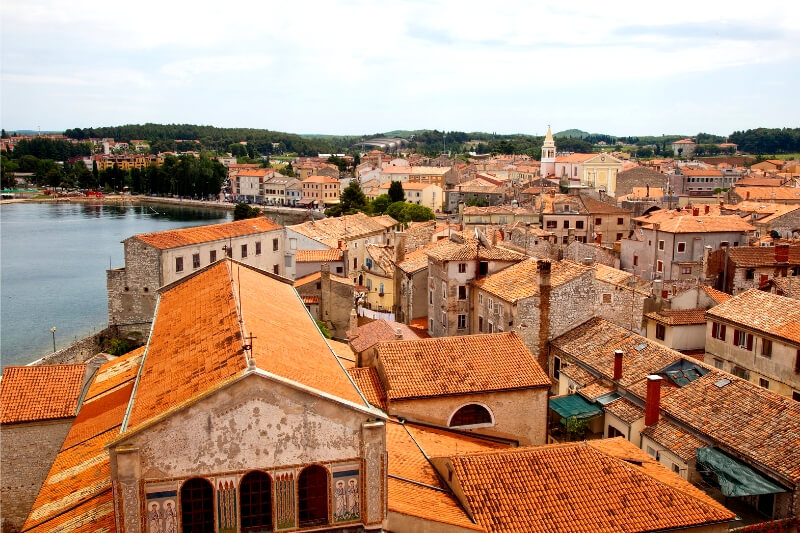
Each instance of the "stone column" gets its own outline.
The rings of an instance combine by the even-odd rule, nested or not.
[[[111,476],[114,486],[115,508],[117,519],[117,523],[123,533],[139,533],[141,522],[140,511],[141,507],[140,490],[141,471],[138,447],[121,446],[111,451]]]
[[[387,503],[387,466],[385,424],[381,419],[362,423],[362,455],[365,464],[364,483],[365,490],[364,523],[368,529],[379,529],[385,526]]]

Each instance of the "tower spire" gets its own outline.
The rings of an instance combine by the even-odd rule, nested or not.
[[[540,172],[542,177],[546,177],[555,174],[555,159],[556,149],[550,125],[548,124],[546,135],[542,146],[541,163]]]

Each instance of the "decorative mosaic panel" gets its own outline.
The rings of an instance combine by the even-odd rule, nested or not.
[[[331,485],[333,508],[333,519],[334,523],[358,521],[361,516],[360,466],[358,462],[353,464],[339,465],[331,468],[332,476],[332,487]]]
[[[147,533],[178,533],[179,529],[179,518],[177,488],[176,483],[165,483],[163,484],[147,486],[145,490],[146,526]]]
[[[274,476],[275,519],[277,529],[289,529],[295,527],[296,519],[296,510],[295,508],[296,494],[294,474],[290,472],[285,473],[279,473]]]
[[[218,533],[235,533],[237,530],[237,513],[238,509],[237,498],[237,494],[238,478],[234,477],[228,478],[216,478]]]

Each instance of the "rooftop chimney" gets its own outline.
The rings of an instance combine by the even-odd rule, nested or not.
[[[405,260],[406,244],[406,234],[403,232],[395,232],[394,255],[394,260],[395,264],[398,264]]]
[[[350,311],[349,322],[348,339],[351,339],[357,336],[357,332],[356,331],[358,327],[358,318],[357,313],[355,309]]]
[[[746,191],[746,200],[750,200],[750,191]]]
[[[704,207],[704,214],[709,214],[710,210],[710,207],[707,203]]]
[[[403,339],[403,335],[402,330],[399,326],[395,330],[394,338],[397,340],[401,340]]]
[[[775,248],[774,258],[777,263],[787,263],[789,260],[789,244],[776,244],[774,248]]]
[[[645,426],[649,426],[654,424],[659,420],[660,406],[660,391],[662,378],[657,375],[647,375],[647,386],[645,412]]]
[[[619,381],[622,377],[622,372],[623,350],[615,350],[614,353],[613,381]]]
[[[548,369],[547,347],[549,342],[550,324],[551,266],[550,260],[537,260],[539,295],[540,300],[539,305],[539,318],[538,347],[537,360],[543,369]]]
[[[693,208],[692,211],[692,216],[699,216],[700,212],[699,208]]]

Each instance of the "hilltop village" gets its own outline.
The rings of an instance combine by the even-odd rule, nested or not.
[[[138,347],[120,357],[98,352],[50,364],[5,368],[0,386],[3,532],[356,531],[425,532],[798,532],[800,498],[800,162],[771,160],[746,165],[739,155],[694,160],[691,138],[673,143],[675,157],[635,162],[618,152],[562,153],[548,127],[540,161],[517,155],[484,156],[467,161],[399,153],[400,145],[366,152],[347,178],[324,157],[294,161],[292,178],[270,168],[227,161],[222,197],[257,204],[320,208],[343,203],[343,191],[355,182],[368,199],[377,199],[399,181],[405,202],[429,208],[435,219],[416,221],[359,212],[282,226],[263,216],[221,224],[130,236],[123,241],[125,266],[107,271],[109,327]]]

